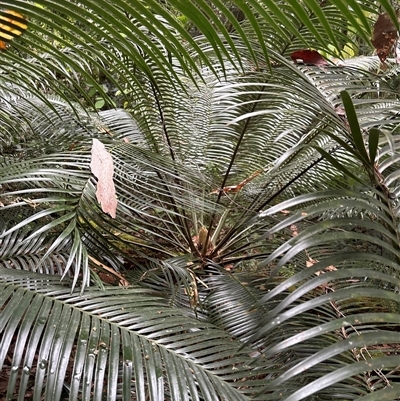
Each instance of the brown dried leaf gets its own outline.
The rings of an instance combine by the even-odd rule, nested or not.
[[[298,230],[296,226],[297,225],[292,224],[289,228],[292,233],[292,235],[293,237],[298,236]]]
[[[256,171],[247,178],[240,182],[239,184],[231,186],[227,186],[223,188],[214,190],[209,194],[219,194],[220,192],[227,193],[236,193],[238,192],[248,183],[263,172],[263,170],[259,170],[257,171]]]
[[[233,264],[227,264],[229,265],[225,265],[224,268],[225,271],[229,271],[228,272],[233,270],[234,266]]]
[[[346,117],[346,113],[344,108],[339,106],[334,109],[334,110],[339,117]]]
[[[120,274],[117,272],[112,268],[105,265],[93,257],[89,255],[88,258],[96,265],[102,270],[103,270],[110,273],[112,275],[116,276],[119,280],[119,285],[122,286],[129,286],[129,282]]]
[[[111,217],[115,218],[116,214],[117,202],[115,186],[113,180],[114,167],[111,154],[107,152],[104,145],[98,139],[93,139],[92,152],[92,158],[90,166],[92,172],[98,180],[97,184],[96,197],[104,213],[109,213]]]
[[[306,263],[306,267],[308,268],[313,266],[316,262],[315,260],[311,259],[309,260],[307,260]]]
[[[398,36],[398,32],[395,25],[387,13],[381,13],[375,23],[373,31],[372,43],[376,50],[378,56],[382,63],[384,63],[387,57],[393,50],[397,46]]]
[[[336,271],[337,269],[335,266],[331,265],[329,266],[328,266],[323,270],[328,271]]]
[[[199,231],[199,238],[198,249],[201,250],[202,250],[206,242],[206,240],[208,236],[208,231],[206,227],[202,226]]]

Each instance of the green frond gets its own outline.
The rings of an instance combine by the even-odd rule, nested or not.
[[[295,1],[159,1],[91,0],[55,2],[15,0],[1,5],[28,17],[28,31],[10,41],[1,53],[0,82],[0,360],[7,375],[5,398],[23,398],[32,391],[35,399],[206,400],[269,400],[396,399],[392,384],[398,375],[398,349],[400,240],[398,231],[399,159],[398,65],[391,55],[383,66],[369,43],[374,20],[384,9],[394,22],[396,13],[387,0]],[[95,194],[99,183],[90,168],[93,138],[103,143],[112,160],[118,205],[115,218],[103,212]],[[299,64],[289,60],[292,51],[315,49],[328,61],[324,66]]]
[[[0,259],[0,265],[4,268],[33,271],[45,274],[50,274],[62,276],[66,273],[65,267],[69,258],[69,243],[65,241],[53,250],[50,254],[46,255],[50,245],[47,241],[46,235],[42,234],[30,239],[28,239],[32,230],[28,224],[20,229],[12,232],[5,236],[1,235],[2,239],[0,241],[1,248]],[[3,231],[6,231],[7,223],[2,219]]]
[[[1,269],[1,323],[4,333],[2,337],[0,359],[4,370],[9,370],[8,395],[14,394],[18,377],[18,390],[21,394],[31,388],[29,383],[34,380],[34,397],[44,393],[47,399],[59,399],[61,392],[66,391],[71,399],[76,398],[81,391],[84,397],[92,394],[93,399],[137,398],[150,394],[152,399],[216,399],[227,396],[231,400],[247,400],[260,389],[262,383],[256,378],[263,373],[247,365],[249,350],[242,348],[240,343],[232,340],[228,334],[210,325],[188,317],[177,309],[165,306],[162,298],[155,297],[147,290],[139,288],[110,288],[102,291],[95,289],[87,290],[83,297],[76,293],[71,293],[66,281],[61,285],[56,277]],[[9,360],[8,350],[14,337],[14,352]],[[242,385],[242,379],[246,379],[246,387]]]

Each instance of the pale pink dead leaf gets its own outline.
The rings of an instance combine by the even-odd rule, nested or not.
[[[111,154],[106,150],[104,145],[98,139],[93,139],[92,152],[92,158],[90,166],[92,172],[98,180],[97,184],[96,197],[102,208],[103,212],[110,214],[111,217],[115,218],[116,214],[117,202],[115,186],[113,180],[114,167]]]

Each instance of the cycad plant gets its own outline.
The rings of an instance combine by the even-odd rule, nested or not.
[[[17,13],[19,22],[29,21],[27,31],[0,54],[0,334],[0,394],[7,400],[287,400],[395,400],[400,392],[398,347],[399,312],[398,163],[399,103],[397,97],[398,66],[390,57],[384,65],[372,54],[371,29],[380,11],[395,21],[395,11],[388,1],[257,1],[169,1],[90,0],[61,2],[13,0],[0,2],[4,14]],[[365,54],[321,65],[294,64],[289,55],[313,48],[329,59],[340,59],[362,47]],[[6,32],[14,24],[2,18],[0,27]]]

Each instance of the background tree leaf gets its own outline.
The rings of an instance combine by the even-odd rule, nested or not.
[[[398,32],[397,28],[388,13],[385,12],[380,14],[377,20],[374,25],[372,42],[377,52],[377,55],[383,64],[390,53],[391,54],[397,45],[398,37]]]

